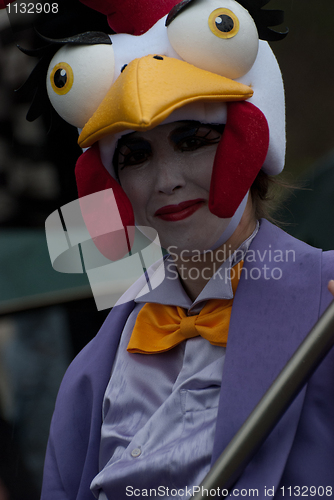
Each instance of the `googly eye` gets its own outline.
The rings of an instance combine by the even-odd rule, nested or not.
[[[64,62],[61,62],[54,67],[52,71],[50,76],[50,80],[52,88],[56,94],[60,95],[64,95],[68,93],[71,89],[73,85],[74,78],[73,71],[70,65]]]
[[[250,70],[256,60],[259,43],[258,32],[253,19],[247,10],[234,0],[197,0],[196,2],[192,2],[175,16],[168,25],[167,30],[169,40],[173,48],[182,59],[199,68],[233,79],[241,78]]]
[[[114,78],[114,53],[112,45],[102,44],[81,46],[66,45],[57,52],[51,61],[47,75],[47,91],[51,104],[62,118],[69,123],[79,128],[83,128],[100,104],[111,86]]]
[[[221,9],[216,9],[210,14],[208,22],[210,29],[215,36],[226,39],[234,37],[238,33],[240,26],[239,21],[237,17],[232,11],[228,9],[220,8]]]

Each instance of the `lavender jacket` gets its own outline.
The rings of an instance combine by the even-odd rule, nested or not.
[[[327,290],[327,283],[334,275],[334,252],[321,252],[291,237],[264,219],[258,234],[251,245],[250,259],[244,265],[246,272],[242,275],[234,301],[222,383],[212,463],[216,460],[250,413],[330,302],[332,297]],[[103,396],[108,382],[122,329],[135,304],[132,302],[114,307],[98,334],[81,352],[70,366],[61,385],[52,422],[45,464],[42,500],[94,500],[89,485],[98,471],[98,463]],[[319,488],[315,498],[320,498],[324,486],[326,496],[326,487],[331,487],[334,498],[334,353],[332,349],[245,470],[234,488],[243,489],[258,488],[260,498],[266,498],[264,488],[271,489],[277,499],[293,495],[295,486],[305,487],[299,494],[311,491],[306,489],[312,486]]]

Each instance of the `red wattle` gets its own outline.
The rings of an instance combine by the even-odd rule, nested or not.
[[[128,253],[133,244],[134,238],[134,215],[131,203],[121,186],[118,183],[106,170],[101,161],[98,143],[96,143],[80,156],[76,164],[75,172],[81,211],[86,225],[95,245],[104,256],[113,261],[118,260]],[[88,196],[99,192],[98,203],[90,203]],[[111,231],[103,228],[116,227]]]
[[[245,101],[228,103],[227,122],[215,156],[211,181],[209,203],[209,209],[215,215],[221,218],[231,218],[234,214],[260,171],[267,155],[269,144],[269,129],[267,121],[263,113],[254,105]]]

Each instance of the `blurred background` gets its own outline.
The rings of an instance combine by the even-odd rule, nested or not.
[[[17,45],[32,49],[36,43],[36,36],[25,18],[13,27],[5,11],[0,11],[0,289],[0,500],[38,500],[47,435],[56,395],[63,373],[73,357],[97,332],[108,311],[97,312],[86,276],[61,274],[52,269],[45,240],[44,225],[46,217],[61,206],[77,198],[73,166],[81,152],[76,143],[77,131],[62,121],[51,125],[41,117],[31,124],[24,119],[29,107],[28,98],[14,91],[21,86],[35,65],[35,59],[24,55],[18,50]],[[280,199],[280,207],[273,216],[282,223],[285,230],[311,244],[326,249],[334,248],[334,141],[333,137],[334,107],[334,65],[333,61],[334,43],[334,3],[330,0],[304,0],[272,0],[267,7],[285,9],[285,24],[291,31],[285,40],[271,44],[282,70],[286,89],[287,135],[287,152],[284,180],[297,186],[296,190],[288,190]],[[104,18],[81,7],[78,13],[76,1],[68,0],[61,26],[67,36],[92,29],[109,32]]]

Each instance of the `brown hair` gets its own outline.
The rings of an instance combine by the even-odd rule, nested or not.
[[[278,205],[277,199],[279,191],[285,189],[294,188],[290,185],[288,183],[276,178],[268,175],[263,171],[261,169],[251,187],[250,191],[253,203],[254,213],[256,219],[265,218],[278,225],[278,221],[273,218],[271,214],[277,209]]]

